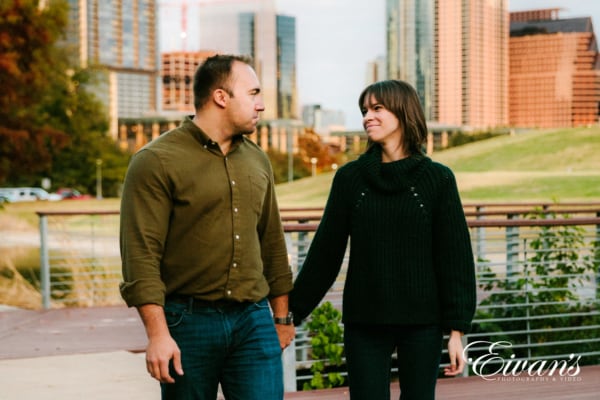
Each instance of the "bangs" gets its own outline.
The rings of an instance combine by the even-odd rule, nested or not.
[[[393,92],[393,88],[390,85],[390,81],[381,81],[372,84],[365,88],[359,97],[358,105],[361,111],[368,107],[371,107],[375,104],[380,104],[392,111],[393,111],[398,104],[398,94]]]

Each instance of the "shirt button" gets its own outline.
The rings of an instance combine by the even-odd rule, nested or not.
[[[239,235],[235,235],[235,239],[238,240],[240,239],[240,236]]]
[[[230,291],[232,290],[227,290],[227,292],[226,292],[228,296],[230,296],[232,292]]]
[[[233,264],[233,268],[237,268],[237,263],[234,262]]]
[[[234,212],[237,213],[238,212],[238,208],[234,208]]]
[[[206,149],[207,149],[207,145],[202,146]]]
[[[233,179],[231,182],[232,185],[235,185],[235,181]]]

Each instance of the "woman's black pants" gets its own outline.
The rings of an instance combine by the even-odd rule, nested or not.
[[[433,400],[435,396],[435,388],[441,356],[443,334],[439,326],[402,326],[346,324],[344,328],[344,345],[348,371],[348,380],[351,400],[390,400],[390,383],[392,364],[392,354],[397,350],[397,362],[399,382],[401,391],[400,400]]]

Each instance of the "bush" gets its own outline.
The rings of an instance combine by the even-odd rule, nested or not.
[[[540,233],[528,241],[528,255],[523,270],[516,271],[504,277],[499,277],[487,267],[483,272],[484,283],[479,284],[481,290],[493,292],[481,302],[480,306],[490,306],[485,310],[478,310],[476,318],[486,320],[474,325],[474,333],[488,332],[490,341],[508,341],[512,343],[516,358],[542,358],[558,354],[598,352],[598,341],[588,341],[598,336],[597,331],[581,329],[568,329],[574,327],[592,326],[600,324],[600,317],[597,313],[598,303],[582,302],[578,293],[597,271],[599,248],[597,241],[592,243],[593,248],[590,255],[580,250],[585,247],[584,232],[580,226],[545,226],[540,228]],[[581,364],[596,364],[600,362],[600,356],[591,355],[582,360]],[[556,215],[534,213],[529,218],[552,218]],[[529,347],[530,343],[547,345]]]
[[[316,361],[312,364],[311,369],[313,376],[310,382],[304,383],[303,390],[321,389],[342,386],[345,380],[336,367],[342,366],[343,346],[339,344],[343,341],[343,329],[340,324],[341,320],[341,314],[338,310],[334,308],[330,302],[324,302],[321,306],[317,307],[311,314],[311,320],[306,324],[311,338],[312,351],[311,356]]]

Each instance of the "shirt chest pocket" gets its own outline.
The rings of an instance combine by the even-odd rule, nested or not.
[[[252,208],[256,213],[260,215],[262,211],[268,187],[268,181],[267,177],[260,175],[250,175],[249,178],[249,192],[250,190],[249,197]]]

